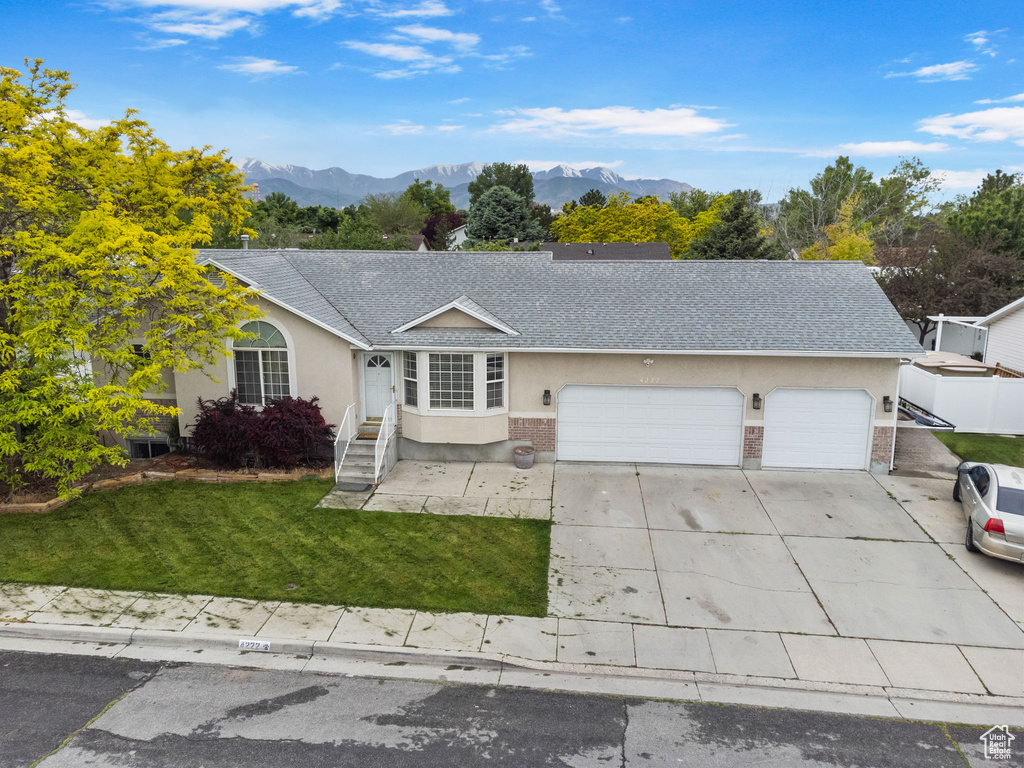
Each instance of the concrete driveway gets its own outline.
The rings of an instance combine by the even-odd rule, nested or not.
[[[845,473],[730,470],[648,465],[595,465],[558,463],[554,473],[550,612],[558,617],[712,629],[788,633],[1024,649],[1024,568],[969,553],[962,546],[964,522],[958,505],[949,500],[950,481]]]

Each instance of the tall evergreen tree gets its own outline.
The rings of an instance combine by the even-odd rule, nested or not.
[[[757,212],[747,204],[747,198],[739,194],[732,194],[721,213],[721,220],[712,227],[705,235],[694,242],[690,249],[689,258],[698,259],[759,259],[780,258],[784,256],[780,248],[773,248],[762,233],[761,223]]]

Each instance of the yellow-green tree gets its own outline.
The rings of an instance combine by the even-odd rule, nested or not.
[[[876,263],[873,254],[874,244],[869,235],[871,227],[869,222],[855,222],[855,211],[858,205],[860,194],[854,193],[844,199],[839,209],[839,217],[836,223],[824,227],[824,240],[816,242],[801,252],[801,258],[807,260],[859,260],[869,264]]]
[[[667,242],[673,258],[684,258],[693,241],[705,235],[720,219],[720,212],[727,198],[718,199],[710,208],[689,219],[682,216],[670,205],[650,196],[632,202],[627,192],[610,197],[603,208],[583,206],[567,209],[551,224],[551,230],[560,242]]]
[[[40,60],[26,61],[26,72],[0,67],[0,480],[15,491],[30,473],[56,480],[63,495],[71,494],[74,482],[103,461],[124,462],[122,450],[104,445],[99,433],[147,434],[158,420],[178,411],[147,399],[164,387],[163,371],[199,368],[223,351],[225,337],[238,337],[237,325],[256,315],[248,292],[229,279],[222,288],[211,283],[195,261],[193,246],[209,242],[214,224],[238,229],[248,210],[241,176],[221,152],[211,153],[208,148],[172,152],[132,111],[105,127],[90,131],[68,119],[64,102],[74,86],[65,72],[44,69]]]

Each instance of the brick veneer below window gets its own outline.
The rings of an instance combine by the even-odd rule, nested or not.
[[[760,458],[762,454],[763,436],[764,426],[744,426],[743,458]]]
[[[531,418],[509,417],[509,439],[514,441],[529,440],[537,451],[554,451],[556,447],[556,432],[555,428],[556,420],[552,418]]]

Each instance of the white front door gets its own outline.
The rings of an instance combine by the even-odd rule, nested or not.
[[[868,465],[868,450],[872,432],[874,401],[866,390],[850,389],[778,388],[765,397],[762,467],[833,469],[865,469]]]
[[[386,353],[373,353],[363,355],[363,376],[364,418],[369,419],[381,419],[393,396],[393,372],[391,355]]]
[[[695,464],[735,466],[740,465],[743,422],[743,396],[737,389],[728,387],[614,386],[567,385],[558,394],[557,417],[557,456],[558,460]]]

